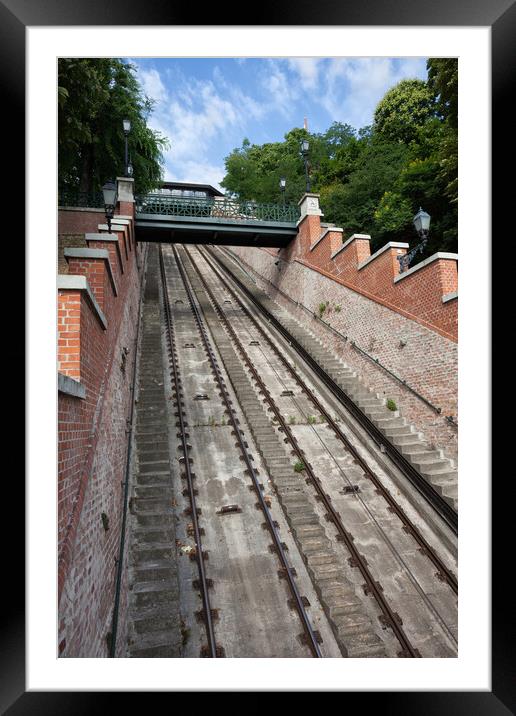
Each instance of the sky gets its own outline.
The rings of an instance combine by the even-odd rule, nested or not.
[[[135,67],[145,94],[156,102],[148,123],[152,129],[158,130],[170,140],[170,148],[165,154],[165,180],[206,183],[219,188],[225,173],[224,159],[247,138],[253,144],[282,141],[286,132],[295,127],[303,127],[306,117],[310,133],[324,132],[335,121],[349,124],[357,129],[372,123],[375,106],[388,89],[403,79],[414,78],[426,79],[426,58],[337,58],[127,58]]]

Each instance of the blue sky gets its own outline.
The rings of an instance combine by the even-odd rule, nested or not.
[[[128,58],[137,68],[137,74],[146,94],[157,102],[148,124],[170,138],[171,146],[166,154],[165,175],[166,180],[208,183],[218,187],[225,173],[224,158],[236,147],[240,147],[245,136],[254,144],[280,141],[292,127],[302,127],[306,116],[310,132],[323,132],[336,120],[358,128],[371,124],[375,107],[386,91],[403,78],[426,78],[426,58],[340,58],[182,58]]]

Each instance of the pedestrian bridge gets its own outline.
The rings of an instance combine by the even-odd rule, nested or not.
[[[192,197],[179,197],[156,193],[135,197],[135,220],[136,240],[142,242],[159,242],[188,244],[241,245],[257,245],[267,247],[284,247],[297,235],[300,212],[298,205],[271,204],[229,199],[225,197],[196,198]]]

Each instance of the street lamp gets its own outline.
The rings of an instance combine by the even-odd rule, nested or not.
[[[108,233],[111,233],[111,221],[113,218],[117,200],[117,186],[115,182],[109,179],[102,188],[104,202],[105,214],[108,225]]]
[[[310,191],[310,182],[308,172],[308,160],[309,142],[307,139],[303,139],[300,145],[301,149],[301,153],[303,157],[305,169],[306,185],[306,192],[309,193]]]
[[[281,177],[279,181],[279,185],[282,196],[283,206],[285,203],[285,196],[286,182],[286,178],[282,177]]]
[[[404,255],[398,256],[397,259],[400,265],[400,273],[402,273],[409,267],[410,263],[416,254],[423,251],[427,243],[429,234],[429,230],[431,218],[429,214],[420,208],[419,210],[413,219],[414,226],[421,240],[419,244],[417,245],[409,252]]]
[[[131,123],[129,119],[123,119],[123,129],[125,137],[125,176],[130,176],[128,172],[129,167],[128,156],[128,136],[130,132],[131,128]]]

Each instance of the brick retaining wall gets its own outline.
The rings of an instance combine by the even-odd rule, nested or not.
[[[363,378],[364,383],[371,389],[396,401],[404,416],[424,433],[426,438],[445,450],[447,456],[457,458],[457,430],[446,422],[445,415],[457,416],[457,343],[443,334],[344,285],[299,261],[282,261],[279,268],[275,263],[278,259],[277,251],[247,247],[230,247],[233,254],[242,260],[261,288],[305,325]],[[352,341],[372,355],[442,411],[440,415],[431,409],[383,370],[351,346]],[[349,339],[339,338],[321,322],[283,296],[279,290],[317,314],[319,305],[329,300],[329,308],[323,314],[323,319]]]
[[[65,242],[69,250],[67,274],[60,281],[58,293],[58,371],[76,382],[78,396],[60,391],[58,399],[58,569],[59,595],[59,655],[67,657],[107,657],[111,628],[122,513],[127,443],[127,419],[130,413],[130,393],[133,365],[136,358],[136,337],[142,275],[147,247],[134,244],[132,221],[123,230],[100,240],[99,227],[104,220],[103,213],[82,211],[60,211],[59,234],[80,237],[77,243],[71,240]],[[121,596],[119,629],[117,645],[124,644],[126,632],[125,607],[127,597],[124,580]],[[83,232],[95,233],[97,240],[89,244]],[[73,247],[93,246],[93,250],[81,248],[74,257]],[[61,389],[67,390],[64,378]]]

